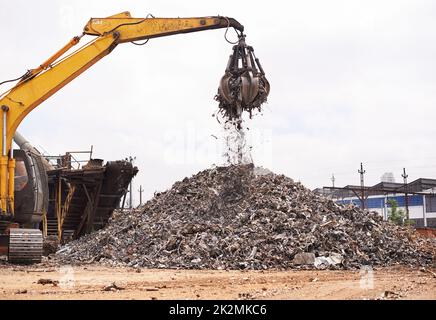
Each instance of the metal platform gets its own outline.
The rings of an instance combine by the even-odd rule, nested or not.
[[[48,171],[50,193],[49,206],[50,210],[47,216],[47,235],[58,235],[60,239],[67,240],[78,238],[82,235],[99,229],[105,226],[113,212],[119,205],[121,199],[126,193],[129,184],[138,171],[130,162],[124,160],[120,161],[112,161],[103,166],[95,163],[89,166],[85,166],[81,169],[59,169]]]

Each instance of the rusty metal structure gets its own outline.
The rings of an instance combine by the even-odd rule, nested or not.
[[[47,171],[49,187],[50,192],[48,209],[45,225],[43,229],[45,235],[57,235],[60,240],[66,241],[77,238],[82,235],[104,227],[113,212],[119,205],[120,201],[125,195],[132,179],[139,170],[126,160],[110,161],[104,164],[102,159],[91,159],[88,163],[79,169],[72,169],[68,167],[63,167]]]
[[[19,235],[21,231],[26,239],[37,239],[37,233],[41,230],[44,236],[56,235],[59,240],[67,241],[103,227],[107,222],[112,213],[119,205],[121,198],[126,195],[129,184],[138,171],[129,160],[110,161],[105,164],[102,159],[93,159],[93,145],[90,150],[68,151],[64,155],[54,156],[43,155],[23,136],[17,131],[13,139],[21,149],[14,150],[16,161],[16,206],[17,222],[35,228],[31,238],[28,229],[15,230],[14,237],[22,248],[24,240],[19,241]],[[35,243],[28,243],[32,254],[34,253]],[[19,261],[19,256],[17,252],[15,260]],[[8,252],[14,252],[14,246]],[[23,166],[24,172],[19,171]]]
[[[105,164],[102,159],[92,159],[92,146],[90,151],[71,151],[59,156],[44,156],[21,135],[17,132],[14,140],[21,148],[13,150],[16,162],[15,173],[15,210],[16,224],[0,221],[0,254],[7,254],[11,263],[35,263],[40,262],[43,248],[43,237],[56,236],[61,242],[65,242],[105,226],[113,212],[119,206],[121,198],[125,197],[129,184],[138,171],[129,160],[110,161]],[[89,159],[82,160],[78,155],[89,154]],[[17,228],[20,224],[28,228]]]

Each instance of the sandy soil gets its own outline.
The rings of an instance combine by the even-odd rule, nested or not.
[[[110,268],[95,265],[75,267],[67,266],[56,267],[38,266],[13,266],[5,264],[0,267],[0,299],[381,299],[436,299],[436,269],[413,269],[404,267],[384,268],[370,272],[362,271],[311,271],[303,270],[281,271],[241,271],[144,269]]]

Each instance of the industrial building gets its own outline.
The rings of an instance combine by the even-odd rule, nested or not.
[[[362,208],[377,212],[387,221],[390,211],[390,206],[389,201],[394,199],[397,203],[399,208],[409,213],[409,219],[413,221],[416,227],[425,227],[436,228],[436,179],[420,178],[409,183],[382,182],[370,187],[366,186],[364,187],[353,185],[348,185],[342,188],[336,187],[325,187],[317,189],[314,191],[330,197],[338,203],[343,204],[353,204]]]

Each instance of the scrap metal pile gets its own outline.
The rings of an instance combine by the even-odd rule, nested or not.
[[[166,192],[158,193],[142,207],[127,213],[116,213],[111,219],[107,227],[68,244],[58,251],[54,258],[61,263],[101,263],[109,265],[122,265],[134,267],[216,269],[319,268],[348,269],[357,268],[363,265],[381,266],[397,264],[424,266],[432,263],[434,252],[425,240],[416,237],[411,230],[383,221],[377,214],[365,212],[356,207],[337,205],[331,200],[310,191],[302,185],[283,175],[277,175],[251,165],[218,167],[204,171],[176,183]]]

